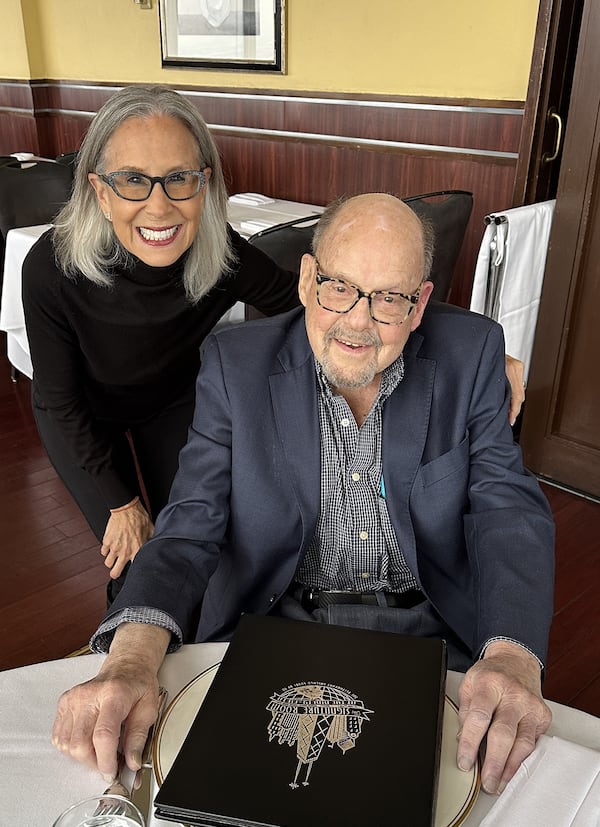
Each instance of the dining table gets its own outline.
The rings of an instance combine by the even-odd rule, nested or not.
[[[7,356],[15,375],[15,370],[32,379],[33,373],[21,296],[22,276],[22,266],[26,255],[41,235],[51,228],[50,224],[11,229],[7,232],[0,311],[0,330],[5,331],[7,338]],[[285,222],[313,217],[323,211],[323,207],[305,203],[273,198],[260,193],[237,193],[228,198],[228,221],[234,229],[246,238]],[[219,323],[233,323],[245,320],[245,306],[239,301]]]
[[[31,665],[0,672],[0,827],[35,827],[52,824],[58,814],[76,801],[102,792],[107,785],[100,774],[56,750],[51,743],[51,732],[58,699],[62,692],[93,677],[98,672],[105,655],[86,654]],[[185,645],[176,652],[167,655],[159,672],[159,682],[168,692],[171,708],[197,677],[217,667],[226,651],[227,643],[199,643]],[[570,707],[549,701],[553,716],[549,734],[595,750],[600,749],[600,719]],[[480,790],[460,822],[463,827],[477,827],[499,799]],[[456,704],[462,675],[456,672],[447,672],[446,697]],[[156,818],[150,806],[147,827],[166,827],[170,823]]]

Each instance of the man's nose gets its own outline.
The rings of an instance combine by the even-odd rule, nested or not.
[[[373,322],[370,311],[370,298],[367,296],[361,296],[351,310],[347,312],[346,316],[352,325],[358,328],[370,326]]]

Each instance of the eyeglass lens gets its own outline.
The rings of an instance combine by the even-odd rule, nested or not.
[[[371,296],[370,301],[371,316],[374,320],[395,324],[402,323],[407,317],[412,309],[413,305],[410,301],[397,294],[381,292]],[[344,313],[349,311],[356,303],[360,295],[358,289],[339,280],[323,281],[318,287],[318,297],[322,307],[333,312]]]
[[[150,196],[154,183],[160,183],[169,198],[173,200],[186,200],[197,194],[205,183],[205,174],[201,171],[184,171],[173,173],[163,178],[151,178],[140,173],[123,171],[112,173],[108,176],[117,194],[126,199],[138,201],[145,200]]]

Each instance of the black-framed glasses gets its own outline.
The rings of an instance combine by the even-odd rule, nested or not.
[[[201,191],[206,182],[206,173],[202,170],[185,170],[177,171],[163,177],[152,177],[136,171],[123,170],[104,174],[97,173],[103,181],[110,186],[117,196],[129,201],[143,201],[149,198],[155,185],[160,184],[168,198],[174,201],[181,201],[191,199]]]
[[[317,260],[317,301],[322,308],[335,313],[344,314],[348,312],[363,298],[367,299],[371,318],[377,322],[390,325],[400,325],[406,320],[419,300],[422,282],[414,294],[405,294],[400,292],[383,290],[368,292],[363,291],[353,284],[341,279],[327,276],[321,272]]]

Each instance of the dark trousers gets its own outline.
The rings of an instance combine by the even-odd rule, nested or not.
[[[298,620],[315,621],[356,628],[378,630],[423,637],[440,637],[446,640],[448,659],[448,669],[464,672],[474,663],[467,647],[452,631],[434,609],[430,602],[426,600],[411,608],[402,608],[347,604],[336,604],[308,611],[289,593],[282,597],[272,613],[280,616]]]
[[[116,422],[102,422],[103,430],[109,434],[113,445],[112,457],[114,466],[121,477],[142,500],[146,499],[153,521],[168,500],[170,490],[178,465],[179,452],[185,443],[194,408],[194,387],[191,387],[176,400],[145,422],[129,425]],[[49,413],[34,397],[32,407],[39,433],[52,465],[82,512],[100,544],[111,513],[91,476],[77,465],[57,426]],[[124,576],[109,582],[109,603],[116,596],[124,580]],[[136,467],[136,458],[146,495],[144,499]]]

